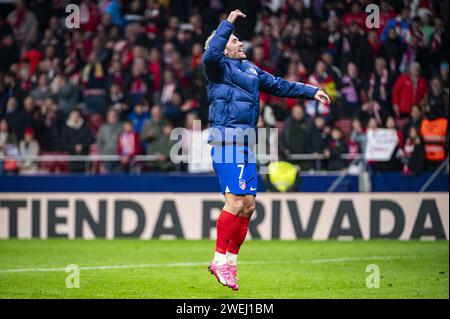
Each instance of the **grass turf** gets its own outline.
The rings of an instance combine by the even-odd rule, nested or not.
[[[0,240],[0,298],[222,298],[405,298],[449,298],[449,241],[404,241],[247,241],[242,248],[239,260],[240,292],[235,292],[217,283],[216,279],[207,272],[207,265],[214,249],[214,241],[102,240]],[[66,289],[66,273],[63,268],[70,263],[94,269],[80,269],[80,288]],[[381,276],[379,289],[366,287],[366,266],[373,263],[379,266]],[[130,264],[133,268],[98,269],[94,266],[113,266]],[[5,269],[31,269],[35,271],[5,272]],[[62,268],[55,271],[36,271],[43,268]],[[183,266],[178,263],[192,263]],[[147,265],[141,268],[132,266]]]

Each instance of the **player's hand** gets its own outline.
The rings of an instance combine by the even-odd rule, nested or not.
[[[328,95],[323,91],[322,90],[318,90],[314,97],[314,99],[324,104],[329,104],[331,101]]]
[[[242,17],[244,18],[247,16],[239,10],[235,10],[231,12],[230,11],[229,17],[228,15],[227,21],[233,24],[234,24],[238,17]]]

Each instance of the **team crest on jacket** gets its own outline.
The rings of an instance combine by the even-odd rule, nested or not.
[[[252,67],[251,68],[250,66],[249,71],[255,75],[257,75],[257,74],[256,70]]]
[[[240,179],[239,182],[239,187],[243,190],[245,190],[246,186],[246,181],[244,179]]]

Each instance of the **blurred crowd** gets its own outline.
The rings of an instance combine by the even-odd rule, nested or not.
[[[143,170],[166,171],[186,168],[175,164],[168,158],[174,142],[169,137],[175,126],[192,130],[194,120],[201,120],[203,130],[208,126],[208,107],[202,63],[204,41],[230,11],[238,8],[248,16],[236,23],[235,34],[245,43],[248,59],[264,70],[291,81],[299,81],[321,87],[331,96],[332,104],[324,105],[319,102],[275,97],[262,93],[259,127],[279,128],[279,156],[309,169],[341,170],[349,165],[350,160],[341,158],[343,154],[364,154],[368,129],[387,128],[396,130],[399,142],[389,162],[369,162],[370,168],[379,171],[403,171],[406,175],[436,169],[448,155],[448,114],[449,100],[448,67],[448,0],[341,1],[335,0],[137,0],[125,1],[8,0],[0,2],[0,156],[0,173],[34,174],[43,171],[61,171],[128,172],[135,155],[153,155],[155,160],[144,163]],[[37,154],[102,155],[120,155],[120,162],[72,162],[38,163],[31,158]],[[291,161],[291,154],[310,154],[324,159],[317,168],[317,161]],[[79,27],[71,28],[76,21],[65,8],[71,2],[79,7]],[[366,6],[376,4],[379,9],[379,17],[367,20]],[[30,156],[29,160],[14,160],[15,155]],[[378,25],[372,29],[369,20]]]

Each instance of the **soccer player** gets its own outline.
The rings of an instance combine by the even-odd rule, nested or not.
[[[290,82],[263,71],[246,59],[246,55],[243,49],[243,44],[233,33],[235,21],[240,17],[245,18],[245,14],[238,10],[234,10],[229,14],[228,19],[221,22],[219,26],[206,41],[203,62],[207,79],[208,98],[210,103],[209,118],[211,126],[208,141],[212,146],[213,167],[218,177],[221,190],[225,198],[225,204],[217,222],[217,238],[214,258],[208,269],[221,284],[235,290],[239,290],[237,282],[237,256],[247,234],[249,221],[255,208],[255,198],[257,190],[257,169],[255,155],[252,149],[252,141],[256,142],[256,129],[259,113],[259,90],[263,91],[276,96],[283,97],[315,99],[323,103],[329,103],[330,99],[326,93],[316,87],[299,83]]]

